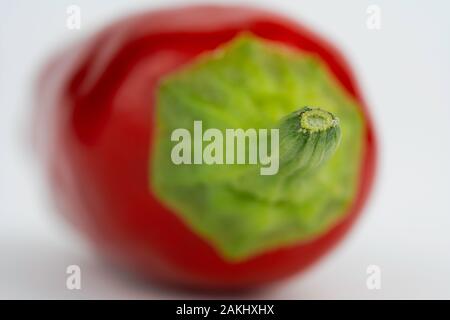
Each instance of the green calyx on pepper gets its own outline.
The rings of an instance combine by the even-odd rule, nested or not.
[[[309,240],[321,235],[344,217],[356,193],[363,137],[363,118],[356,103],[337,82],[320,59],[259,38],[250,34],[244,34],[165,78],[160,84],[157,100],[157,123],[150,177],[151,186],[160,199],[177,214],[191,229],[210,243],[223,258],[231,262],[244,260],[263,252]],[[172,131],[178,128],[190,128],[195,120],[202,120],[204,129],[215,128],[222,130],[233,128],[279,129],[279,172],[275,175],[262,176],[254,165],[176,165],[169,159],[173,143],[170,138]],[[324,109],[305,107],[298,110],[299,106],[320,106]]]

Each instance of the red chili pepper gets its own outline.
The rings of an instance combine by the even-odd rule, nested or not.
[[[304,27],[286,18],[264,11],[243,7],[193,6],[183,8],[155,11],[133,16],[113,24],[77,46],[68,49],[51,62],[39,81],[36,115],[38,147],[45,158],[60,211],[86,233],[103,255],[118,264],[150,278],[178,285],[209,288],[236,288],[260,285],[288,276],[309,266],[337,243],[353,224],[368,196],[374,176],[376,149],[372,123],[357,84],[347,63],[334,47]],[[158,89],[161,79],[188,66],[201,54],[206,54],[231,41],[244,31],[275,44],[281,44],[297,52],[313,54],[327,66],[350,96],[356,100],[364,119],[362,153],[355,195],[344,217],[313,239],[261,250],[256,253],[234,261],[226,258],[210,241],[193,229],[157,195],[149,184],[149,164],[152,160],[157,122],[155,111]]]

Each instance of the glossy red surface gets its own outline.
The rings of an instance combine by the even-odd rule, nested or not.
[[[337,243],[353,224],[367,198],[373,181],[375,165],[375,139],[372,123],[365,107],[363,111],[366,117],[366,138],[357,197],[345,219],[322,236],[313,241],[268,252],[240,263],[231,263],[223,260],[209,244],[192,232],[176,215],[162,205],[149,188],[149,163],[151,156],[154,119],[155,89],[161,77],[187,63],[196,56],[232,39],[237,33],[247,30],[261,37],[319,55],[348,91],[364,106],[364,102],[347,63],[334,48],[302,26],[285,18],[255,9],[239,7],[196,6],[150,12],[128,18],[113,24],[82,43],[67,50],[51,61],[39,80],[36,114],[36,133],[37,145],[49,170],[56,201],[61,212],[90,238],[102,255],[122,266],[150,278],[177,285],[205,288],[240,288],[264,284],[288,276],[309,266]]]

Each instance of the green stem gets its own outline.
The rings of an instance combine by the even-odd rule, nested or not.
[[[288,180],[301,178],[306,173],[311,174],[331,157],[339,145],[341,133],[338,118],[329,112],[318,108],[305,107],[290,114],[282,119],[276,128],[279,129],[279,170],[277,174],[264,176],[260,174],[259,170],[252,170],[233,183],[233,189],[253,195],[262,199],[268,199],[271,201],[279,201],[283,196],[283,188]]]
[[[305,107],[290,114],[281,121],[279,126],[280,144],[279,152],[280,160],[280,173],[289,175],[304,172],[318,167],[327,161],[337,148],[340,140],[340,133],[339,120],[330,112],[317,108]]]

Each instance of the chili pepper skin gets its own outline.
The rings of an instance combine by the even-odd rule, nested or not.
[[[35,110],[36,143],[48,171],[59,210],[90,238],[102,256],[125,268],[152,280],[178,286],[214,289],[234,289],[260,286],[291,275],[308,267],[341,240],[358,217],[371,189],[376,166],[376,142],[371,119],[351,70],[339,52],[331,45],[304,27],[290,20],[265,11],[244,7],[193,6],[149,12],[124,19],[109,26],[77,46],[73,47],[54,58],[42,73],[37,86],[37,106]],[[259,37],[279,43],[299,51],[315,54],[323,60],[348,93],[359,103],[365,121],[363,153],[356,196],[348,212],[342,220],[319,237],[310,241],[267,251],[238,262],[225,260],[210,244],[192,230],[155,195],[148,182],[148,163],[152,156],[155,121],[155,93],[160,79],[184,66],[200,55],[228,42],[244,30]]]

